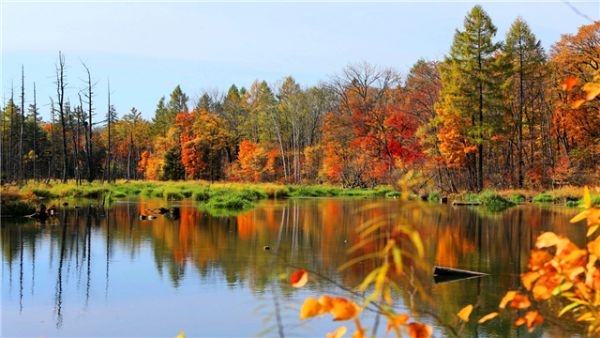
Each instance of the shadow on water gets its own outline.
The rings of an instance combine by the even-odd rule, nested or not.
[[[412,312],[414,317],[434,325],[437,335],[448,335],[457,324],[456,311],[468,304],[477,304],[474,317],[494,311],[504,291],[519,286],[519,273],[527,268],[528,254],[538,233],[549,230],[568,235],[580,246],[585,242],[585,231],[567,222],[576,210],[556,207],[522,206],[499,213],[487,213],[475,208],[417,203],[403,203],[393,200],[336,199],[293,199],[284,201],[264,201],[255,208],[234,216],[212,216],[191,202],[178,202],[178,217],[160,216],[153,220],[140,220],[139,215],[146,210],[165,206],[162,200],[124,201],[105,209],[93,206],[63,210],[44,224],[4,220],[2,227],[2,301],[3,335],[172,335],[182,328],[190,335],[207,334],[247,335],[259,332],[270,335],[323,335],[337,326],[325,319],[304,323],[298,321],[299,306],[306,297],[324,294],[361,297],[351,292],[379,262],[365,261],[342,271],[337,268],[353,257],[346,251],[360,241],[355,229],[366,221],[377,218],[410,224],[418,230],[425,244],[426,257],[424,269],[405,262],[411,272],[411,278],[396,297],[395,307],[402,312]],[[487,277],[435,284],[431,272],[434,264],[488,273]],[[513,328],[509,317],[479,327],[472,325],[465,329],[468,335],[516,337],[527,332]],[[302,290],[293,289],[281,275],[298,267],[312,271],[315,278]],[[570,335],[580,327],[548,317],[544,329],[551,335]],[[385,244],[383,240],[363,247],[361,254],[376,252]],[[376,312],[367,314],[371,329],[378,326],[381,334],[386,326],[378,323]],[[13,265],[18,265],[19,290],[13,288]],[[146,320],[147,326],[131,325],[141,318]],[[220,304],[207,310],[205,306],[209,300]],[[223,316],[237,325],[224,325]],[[54,278],[54,295],[50,296],[46,290],[52,289]],[[54,298],[52,308],[45,301]],[[159,305],[148,305],[154,298]],[[424,291],[416,293],[415,284]]]

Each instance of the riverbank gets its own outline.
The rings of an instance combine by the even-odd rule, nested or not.
[[[183,182],[163,181],[128,181],[121,180],[111,184],[98,182],[84,183],[77,186],[73,180],[66,183],[58,182],[43,183],[39,182],[30,182],[20,187],[13,185],[2,186],[2,215],[25,215],[43,201],[74,199],[95,199],[106,203],[116,200],[137,197],[162,198],[167,201],[190,200],[201,202],[206,209],[242,210],[252,207],[256,201],[267,199],[298,198],[333,197],[400,197],[401,193],[392,187],[384,186],[373,189],[348,189],[336,186],[324,185],[286,185],[270,183],[253,184],[249,183],[211,183],[203,181],[187,181]]]
[[[390,186],[383,186],[372,189],[350,189],[328,185],[287,185],[272,183],[230,183],[226,182],[212,183],[204,181],[130,181],[120,180],[114,183],[88,182],[77,185],[73,180],[66,183],[54,181],[48,183],[30,182],[20,187],[13,185],[6,185],[1,187],[2,201],[2,215],[20,216],[31,214],[40,203],[51,203],[55,201],[84,199],[95,200],[103,204],[118,200],[139,197],[160,198],[166,201],[191,200],[199,202],[204,208],[215,211],[222,210],[240,211],[250,208],[259,200],[270,199],[332,197],[373,197],[396,198],[401,196],[401,192]],[[559,204],[574,207],[580,206],[583,188],[570,186],[546,191],[522,190],[485,190],[481,193],[463,192],[456,194],[443,194],[435,191],[423,194],[409,194],[409,199],[419,199],[434,203],[444,203],[471,206],[481,205],[492,211],[500,211],[524,203]],[[600,196],[594,194],[593,200],[600,205]]]

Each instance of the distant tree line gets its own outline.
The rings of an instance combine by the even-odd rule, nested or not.
[[[50,120],[44,121],[40,117],[35,85],[27,86],[23,68],[19,93],[12,92],[2,111],[2,181],[66,179],[111,181],[117,178],[164,180],[225,180],[258,182],[317,183],[327,182],[350,187],[367,187],[393,183],[408,172],[416,173],[422,185],[445,191],[471,190],[478,191],[488,187],[539,188],[567,184],[586,184],[600,181],[600,100],[577,104],[585,95],[580,88],[598,76],[600,64],[600,22],[580,27],[576,35],[563,35],[548,54],[522,18],[515,20],[503,41],[496,40],[496,29],[487,13],[478,5],[465,16],[464,26],[456,32],[448,55],[440,61],[419,60],[404,78],[393,69],[383,69],[364,63],[349,66],[330,80],[305,89],[289,76],[272,85],[257,80],[248,88],[232,85],[226,93],[207,92],[193,103],[178,85],[169,96],[160,98],[152,121],[145,120],[135,107],[120,115],[109,99],[106,105],[95,102],[96,88],[91,70],[83,63],[86,79],[76,97],[67,97],[68,77],[64,55],[60,52],[56,66],[56,95],[50,99]]]

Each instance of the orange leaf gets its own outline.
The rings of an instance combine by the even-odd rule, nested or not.
[[[310,297],[304,301],[304,302],[301,308],[300,315],[300,319],[303,320],[309,318],[314,317],[322,313],[321,310],[321,306],[318,300],[314,298]]]
[[[410,338],[427,338],[431,337],[432,333],[432,327],[428,325],[414,322],[408,324],[409,334]]]
[[[539,248],[544,248],[557,245],[559,241],[559,238],[555,233],[551,232],[546,232],[541,235],[537,237],[536,243],[536,247]]]
[[[322,312],[327,313],[331,311],[333,307],[333,298],[329,296],[325,295],[322,295],[319,299],[319,303],[321,306]]]
[[[575,101],[571,105],[573,109],[577,109],[581,107],[587,100],[583,99],[579,99]]]
[[[333,333],[329,333],[325,336],[328,338],[341,338],[347,332],[347,328],[344,326],[342,326],[338,328]]]
[[[514,309],[525,309],[531,306],[531,303],[527,295],[520,294],[516,294],[512,300],[510,304],[510,307]]]
[[[552,260],[552,256],[545,250],[532,250],[530,256],[528,264],[529,269],[535,271],[543,268],[546,263]]]
[[[567,91],[571,90],[579,81],[580,80],[575,77],[569,77],[567,78],[561,82],[561,86],[562,90]]]
[[[473,304],[472,306],[471,304],[466,306],[458,312],[457,316],[462,320],[466,322],[468,322],[470,315],[473,309]]]
[[[406,314],[400,314],[392,320],[390,322],[387,328],[387,332],[389,333],[390,332],[392,328],[396,327],[403,326],[405,325],[409,318],[410,317]]]
[[[500,303],[499,308],[503,309],[505,308],[507,303],[513,300],[517,293],[516,291],[508,291],[503,298]]]
[[[480,319],[479,319],[478,323],[481,324],[486,322],[500,315],[499,314],[498,312],[493,312],[484,316]]]
[[[593,241],[591,242],[587,245],[589,253],[597,257],[600,257],[600,237],[598,237]]]
[[[347,320],[355,318],[359,312],[359,307],[352,302],[344,298],[338,297],[333,299],[333,306],[331,312],[333,315],[333,320],[336,321]]]
[[[303,269],[299,269],[292,273],[290,280],[291,285],[296,288],[300,288],[304,286],[308,281],[308,273]]]
[[[521,279],[523,285],[527,290],[531,290],[532,284],[539,278],[540,274],[539,272],[535,272],[531,271],[526,273],[522,274]]]
[[[543,300],[549,299],[552,295],[552,290],[551,290],[546,286],[539,283],[536,284],[532,291],[534,299],[538,300],[542,299]]]
[[[538,311],[528,311],[525,316],[520,318],[515,321],[515,326],[520,326],[524,324],[528,324],[527,325],[529,332],[533,332],[536,326],[542,324],[544,320],[542,316],[540,315]]]

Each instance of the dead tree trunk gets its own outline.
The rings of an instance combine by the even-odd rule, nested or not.
[[[25,115],[24,102],[25,98],[24,79],[24,66],[22,66],[21,79],[21,108],[19,134],[18,157],[18,164],[17,181],[21,182],[23,175],[23,143],[24,129]]]
[[[89,182],[93,181],[95,177],[95,173],[92,162],[92,139],[93,117],[92,99],[93,95],[93,87],[91,79],[91,74],[89,69],[84,63],[83,65],[87,74],[87,91],[85,95],[87,102],[88,110],[87,114],[88,120],[88,124],[86,130],[86,152],[88,172],[88,176],[87,178]]]
[[[58,64],[56,68],[57,84],[57,89],[58,107],[59,115],[62,131],[63,169],[62,172],[62,180],[65,184],[67,180],[68,160],[67,143],[66,126],[66,122],[64,108],[64,99],[66,83],[65,82],[65,59],[63,54],[59,50],[59,59]]]

